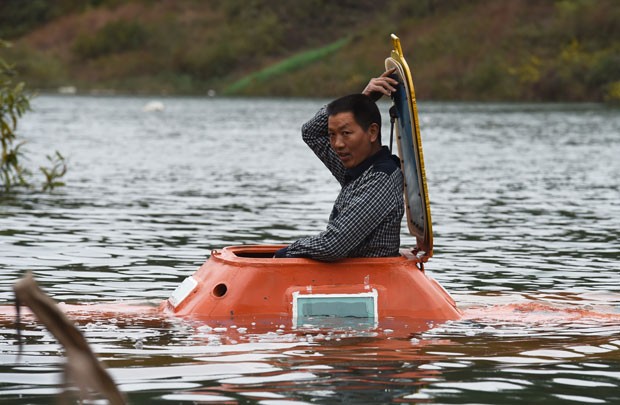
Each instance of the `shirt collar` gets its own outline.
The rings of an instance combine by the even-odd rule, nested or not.
[[[363,174],[365,171],[378,161],[390,158],[391,154],[390,150],[386,146],[382,146],[380,150],[366,159],[358,165],[345,171],[345,185],[353,181]]]

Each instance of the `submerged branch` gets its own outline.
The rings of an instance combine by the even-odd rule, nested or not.
[[[125,404],[124,397],[102,364],[95,355],[82,334],[72,321],[63,313],[52,298],[45,294],[36,283],[30,271],[26,276],[15,283],[13,288],[15,292],[18,318],[20,305],[29,307],[38,320],[48,329],[65,349],[67,360],[66,372],[79,388],[83,396],[87,396],[90,391],[95,391],[108,400],[110,404]],[[18,337],[19,335],[19,319],[18,320]]]

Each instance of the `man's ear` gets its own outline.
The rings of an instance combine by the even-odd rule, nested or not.
[[[376,123],[372,123],[369,127],[367,132],[369,133],[371,143],[375,143],[378,139],[379,131],[379,125]]]

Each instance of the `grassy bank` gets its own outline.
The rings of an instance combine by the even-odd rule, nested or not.
[[[70,85],[83,92],[98,91],[162,94],[205,94],[210,90],[222,94],[331,97],[361,89],[370,77],[381,72],[384,59],[390,51],[389,34],[393,32],[401,37],[405,53],[413,69],[419,99],[453,100],[620,101],[620,2],[612,0],[514,0],[507,2],[488,0],[459,1],[455,0],[393,0],[385,6],[369,0],[281,2],[274,0],[181,1],[147,0],[29,1],[30,11],[20,0],[6,0],[0,7],[0,35],[11,40],[15,45],[2,56],[16,62],[24,80],[34,88],[49,89]]]

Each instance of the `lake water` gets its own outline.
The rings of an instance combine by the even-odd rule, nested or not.
[[[420,103],[419,108],[435,240],[435,255],[425,267],[453,296],[465,314],[464,320],[428,326],[426,331],[405,336],[383,328],[297,328],[275,323],[269,331],[238,328],[214,331],[209,324],[164,318],[150,313],[111,317],[95,311],[78,320],[81,328],[131,403],[324,404],[411,403],[474,404],[550,403],[620,403],[620,109],[592,104],[500,104]],[[6,308],[13,303],[12,283],[28,269],[55,300],[69,304],[126,302],[156,305],[207,258],[212,249],[234,244],[285,243],[323,230],[339,187],[300,139],[299,128],[326,100],[276,99],[164,98],[165,111],[143,112],[147,98],[39,96],[19,126],[27,141],[28,165],[34,171],[55,148],[68,158],[67,186],[48,194],[31,191],[0,197],[0,305],[6,306],[0,325],[0,401],[10,403],[54,403],[61,388],[64,353],[50,334],[34,320],[27,319],[22,359],[17,359],[17,335]],[[415,244],[403,226],[402,247]]]

